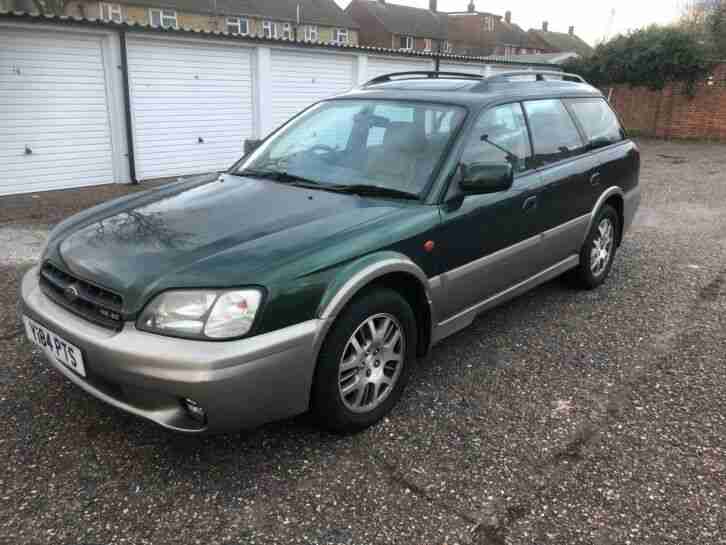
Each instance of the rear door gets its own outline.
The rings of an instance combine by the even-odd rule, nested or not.
[[[572,117],[562,101],[558,99],[525,101],[524,106],[531,133],[534,151],[533,161],[540,174],[543,187],[539,200],[540,212],[537,216],[541,222],[539,229],[542,234],[542,244],[536,258],[540,268],[548,268],[578,252],[584,238],[588,223],[588,215],[592,210],[594,194],[590,180],[597,166],[597,159],[587,153],[586,143]]]

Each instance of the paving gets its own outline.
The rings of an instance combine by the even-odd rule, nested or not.
[[[631,233],[620,250],[609,282],[593,292],[576,291],[559,279],[479,317],[471,327],[438,345],[416,368],[401,403],[385,421],[358,436],[340,437],[318,431],[307,415],[241,433],[204,437],[179,436],[95,401],[49,368],[24,339],[15,318],[18,277],[36,258],[44,230],[72,211],[109,197],[126,189],[68,191],[0,202],[0,455],[0,543],[5,544],[357,544],[596,544],[726,544],[726,146],[713,144],[643,141],[643,203]]]

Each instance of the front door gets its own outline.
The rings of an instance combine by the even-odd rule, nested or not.
[[[461,163],[510,161],[515,171],[515,182],[509,190],[486,195],[456,196],[456,188],[451,188],[448,199],[441,207],[442,220],[437,236],[442,280],[446,295],[439,311],[440,318],[449,318],[506,289],[536,274],[538,270],[532,255],[536,253],[539,242],[539,200],[542,187],[540,175],[532,169],[530,140],[521,105],[514,103],[491,108],[480,115],[473,127],[461,159]]]

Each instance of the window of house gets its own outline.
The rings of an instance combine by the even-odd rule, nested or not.
[[[100,18],[104,20],[109,21],[120,23],[123,19],[121,5],[116,3],[109,3],[101,2],[100,5]]]
[[[617,117],[604,99],[578,99],[567,102],[578,120],[589,142],[599,146],[604,146],[622,141],[626,135]]]
[[[283,23],[281,27],[281,38],[289,40],[293,38],[293,34],[292,27],[291,23]]]
[[[231,34],[247,35],[249,30],[248,21],[246,18],[234,17],[226,17],[226,31]]]
[[[316,42],[319,41],[319,28],[315,25],[306,25],[304,31],[304,36],[306,41],[312,41]]]
[[[531,147],[525,118],[520,103],[515,103],[492,108],[482,113],[475,124],[466,147],[463,153],[461,161],[465,163],[478,162],[510,162],[516,172],[526,171],[531,165]]]
[[[484,16],[483,21],[483,27],[485,31],[489,32],[493,32],[494,30],[494,18],[491,16]]]
[[[165,9],[150,9],[150,20],[151,26],[167,28],[178,28],[177,17],[177,13],[175,10]]]
[[[449,41],[448,40],[444,40],[442,46],[442,51],[445,52],[450,52],[451,50],[451,45]]]
[[[411,36],[400,36],[400,49],[410,50],[414,49],[414,38]]]
[[[534,160],[536,167],[559,161],[578,154],[584,150],[584,144],[572,118],[562,102],[556,99],[541,100],[525,102],[524,105],[532,136],[535,155]]]
[[[424,39],[424,50],[427,51],[431,51],[432,49],[432,40],[427,38],[428,39]]]
[[[277,34],[275,26],[273,22],[269,20],[266,20],[262,22],[263,36],[266,38],[272,38],[277,37]]]
[[[335,42],[342,44],[347,44],[349,39],[348,30],[344,28],[336,28],[334,34]]]

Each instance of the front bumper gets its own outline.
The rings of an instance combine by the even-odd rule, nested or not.
[[[81,349],[86,363],[87,378],[79,376],[59,362],[48,358],[51,365],[85,391],[113,406],[173,430],[191,433],[230,431],[252,427],[305,412],[308,407],[319,336],[324,320],[312,320],[272,332],[241,340],[218,342],[187,340],[162,336],[137,330],[129,321],[121,331],[112,331],[93,324],[59,306],[42,293],[38,284],[37,266],[24,275],[21,287],[21,311]],[[202,422],[191,417],[181,403],[184,398],[194,399],[206,412],[206,421]]]

